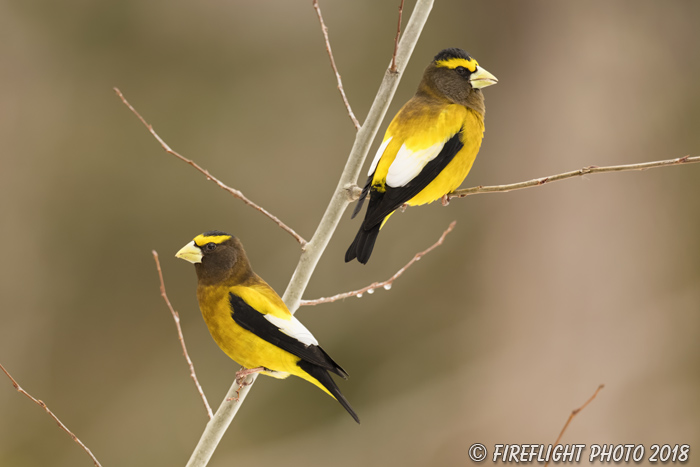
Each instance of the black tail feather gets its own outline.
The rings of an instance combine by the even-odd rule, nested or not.
[[[345,262],[349,262],[356,258],[360,263],[365,264],[367,263],[370,257],[380,230],[381,224],[378,224],[366,231],[363,226],[361,226],[353,242],[348,249],[345,256]]]
[[[297,365],[314,378],[320,382],[336,399],[354,419],[359,424],[360,422],[359,417],[352,408],[347,400],[340,391],[337,385],[329,373],[324,369],[311,363],[301,360]]]
[[[348,379],[348,375],[346,371],[339,365],[319,346],[315,346],[323,355],[327,361],[327,366],[321,366],[321,368],[324,368],[336,374],[346,380]]]

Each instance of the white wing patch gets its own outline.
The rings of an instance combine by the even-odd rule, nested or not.
[[[386,180],[386,184],[392,187],[400,187],[404,186],[416,177],[427,164],[432,160],[436,158],[444,146],[444,142],[439,142],[427,148],[416,151],[408,150],[405,144],[400,147],[395,159],[389,168]]]
[[[383,142],[378,149],[376,154],[369,169],[368,176],[372,175],[376,169],[377,166],[380,159],[390,142],[393,138],[393,135]]]
[[[318,345],[318,342],[306,327],[296,318],[292,316],[290,320],[279,318],[268,313],[264,315],[265,318],[279,329],[283,333],[299,341],[307,346],[312,345]]]

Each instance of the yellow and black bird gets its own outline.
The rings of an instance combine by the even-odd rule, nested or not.
[[[254,273],[240,241],[232,235],[218,231],[211,231],[199,235],[176,253],[176,257],[194,263],[198,280],[197,295],[201,312],[214,340],[227,355],[246,369],[237,373],[237,378],[252,373],[260,373],[281,379],[294,375],[311,382],[336,399],[359,424],[359,418],[341,392],[329,373],[330,371],[346,379],[348,374],[322,349],[310,331],[293,316],[277,293],[261,278]]]
[[[391,122],[369,170],[369,177],[353,214],[353,219],[361,209],[365,198],[369,195],[368,211],[356,237],[344,256],[347,263],[355,258],[364,265],[368,261],[380,229],[395,210],[405,204],[413,206],[431,203],[458,188],[470,171],[483,139],[485,106],[481,89],[497,83],[496,77],[484,69],[466,52],[457,48],[448,48],[438,53],[425,71],[416,94],[404,105]]]

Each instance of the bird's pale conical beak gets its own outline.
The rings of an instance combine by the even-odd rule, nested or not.
[[[174,255],[178,258],[183,259],[194,264],[195,263],[201,263],[203,256],[201,250],[194,242],[189,243],[182,248]]]
[[[469,79],[473,88],[480,89],[497,83],[498,81],[495,76],[484,69],[478,66],[475,72],[471,74],[470,79]]]

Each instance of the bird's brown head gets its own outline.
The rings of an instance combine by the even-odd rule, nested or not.
[[[483,88],[497,83],[497,78],[483,68],[464,50],[456,48],[447,48],[438,53],[425,71],[418,92],[423,93],[474,109],[482,114],[484,113],[484,107],[483,94],[479,91]]]
[[[237,283],[242,281],[253,273],[248,259],[241,243],[236,237],[221,231],[210,231],[199,235],[177,252],[175,256],[195,264],[196,273],[199,280],[203,285],[232,281]]]

